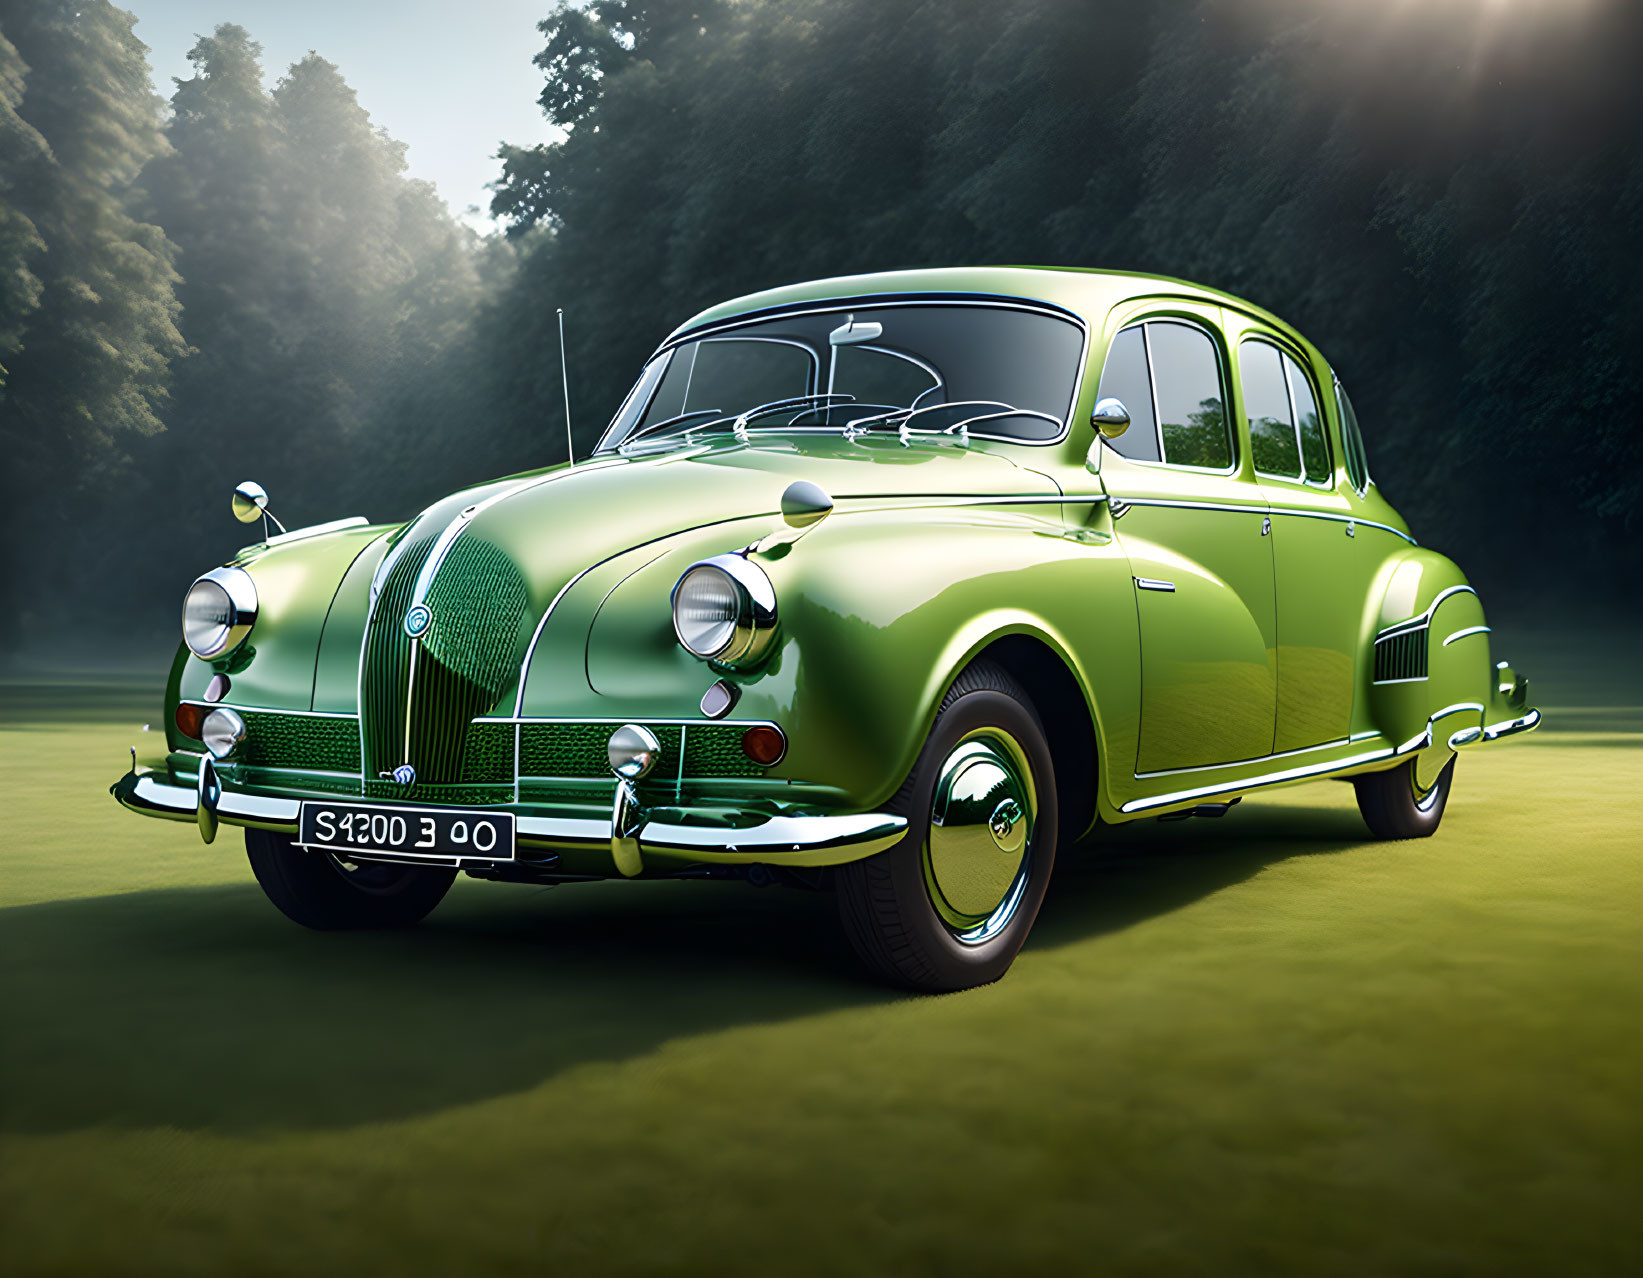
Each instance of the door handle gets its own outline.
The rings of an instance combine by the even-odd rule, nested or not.
[[[1144,590],[1172,593],[1176,590],[1175,584],[1169,581],[1139,577],[1134,577],[1137,588]]]
[[[1271,530],[1271,520],[1269,516],[1264,516],[1261,531],[1261,535],[1264,537],[1269,535]]]

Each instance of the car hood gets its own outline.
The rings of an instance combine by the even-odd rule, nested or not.
[[[943,440],[901,442],[892,435],[846,440],[837,437],[713,442],[630,457],[606,456],[469,489],[437,502],[395,533],[372,576],[361,711],[369,720],[387,718],[383,747],[404,727],[393,710],[408,683],[458,716],[486,713],[508,703],[534,636],[556,599],[579,578],[620,554],[695,529],[741,520],[738,545],[779,527],[780,495],[795,480],[810,480],[830,492],[842,509],[866,501],[924,497],[1053,496],[1059,491],[1049,478],[997,454]]]
[[[785,487],[798,479],[817,483],[842,505],[866,499],[1032,495],[1055,495],[1059,490],[1048,477],[996,454],[939,441],[913,441],[905,446],[891,434],[849,441],[829,436],[795,443],[790,439],[674,447],[650,456],[601,456],[579,464],[519,476],[459,493],[434,504],[396,534],[379,576],[426,545],[411,602],[424,602],[449,575],[470,571],[480,552],[462,549],[465,543],[493,546],[518,568],[536,616],[572,577],[613,555],[681,532],[731,520],[765,516],[777,520]]]

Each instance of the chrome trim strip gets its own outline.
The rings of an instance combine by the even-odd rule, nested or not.
[[[1377,632],[1375,639],[1377,643],[1384,639],[1406,630],[1418,628],[1429,623],[1433,614],[1440,603],[1450,596],[1461,593],[1470,593],[1477,596],[1476,590],[1469,585],[1459,585],[1449,587],[1439,593],[1428,607],[1421,613],[1396,623]]]
[[[1425,682],[1429,681],[1429,676],[1415,676],[1405,678],[1382,680],[1372,680],[1372,686],[1380,687],[1417,682]]]
[[[247,764],[236,761],[220,761],[217,765],[219,772],[231,777],[237,777],[241,769],[246,769],[260,773],[264,772],[319,777],[333,777],[342,779],[357,780],[359,774],[352,772],[339,772],[330,770],[284,767],[255,764]]]
[[[1445,647],[1462,638],[1474,635],[1491,633],[1491,627],[1484,625],[1480,625],[1463,629],[1451,634],[1444,639],[1441,646]]]
[[[527,676],[531,660],[543,629],[559,603],[570,589],[596,568],[628,551],[624,550],[588,566],[576,574],[560,588],[544,610],[534,631],[521,665],[516,694],[515,719],[521,715]],[[516,740],[516,771],[517,767],[517,744]]]
[[[1177,590],[1174,583],[1166,580],[1138,577],[1133,577],[1135,584],[1138,589],[1157,592],[1173,593]]]
[[[278,822],[296,822],[300,808],[299,800],[250,795],[224,790],[217,803],[216,810],[219,816]],[[132,793],[134,797],[153,809],[191,815],[197,811],[198,799],[195,789],[175,786],[156,781],[152,776],[141,776]]]
[[[1130,801],[1118,809],[1124,813],[1139,812],[1221,794],[1244,791],[1284,782],[1318,776],[1395,756],[1403,747],[1396,750],[1385,748],[1359,754],[1340,760],[1301,766],[1246,779],[1188,789],[1158,796]]]
[[[354,516],[291,530],[266,539],[262,544],[268,548],[332,532],[369,525],[368,519],[363,516]]]
[[[1412,536],[1388,525],[1354,516],[1321,511],[1296,509],[1274,506],[1271,513],[1340,522],[1359,527],[1368,527],[1388,532],[1414,546],[1420,545]]]
[[[1522,717],[1483,727],[1484,740],[1493,740],[1519,732],[1534,729],[1541,720],[1541,713],[1537,708]]]
[[[1122,497],[1122,501],[1131,506],[1151,506],[1208,510],[1242,513],[1269,514],[1269,507],[1242,504],[1143,497]],[[1220,473],[1218,472],[1199,472],[1203,473]]]
[[[607,844],[611,835],[610,821],[592,818],[538,817],[520,815],[516,821],[517,836],[547,841]]]
[[[1271,760],[1292,757],[1347,745],[1362,740],[1382,737],[1381,732],[1369,730],[1347,738],[1342,738],[1312,746],[1240,760],[1235,760],[1216,764],[1133,773],[1136,779],[1143,779],[1257,765]]]
[[[470,721],[470,725],[495,724],[556,724],[585,725],[610,723],[618,726],[629,723],[665,726],[694,726],[711,725],[779,726],[772,720],[737,720],[732,718],[712,719],[701,717],[687,719],[628,715],[619,717],[599,716],[555,717],[514,715],[506,716],[479,717]]]
[[[1383,759],[1399,757],[1430,745],[1432,738],[1431,719],[1427,729],[1399,746],[1369,751],[1343,759],[1291,768],[1222,784],[1201,787],[1148,798],[1133,800],[1118,809],[1124,813],[1140,812],[1221,794],[1238,793],[1286,782],[1324,776]],[[1450,711],[1446,710],[1432,717],[1437,718]]]
[[[209,709],[221,706],[244,712],[263,714],[348,719],[358,718],[357,713],[343,712],[326,712],[243,705],[225,702],[211,703],[186,698],[181,700],[180,704],[194,705]],[[344,775],[356,775],[351,773]]]
[[[1485,710],[1484,704],[1474,702],[1463,702],[1452,704],[1429,715],[1428,722],[1430,723],[1454,713],[1465,711],[1476,711],[1481,715]]]
[[[638,832],[640,848],[680,851],[719,851],[750,854],[791,852],[871,845],[874,852],[890,846],[904,836],[907,818],[894,814],[870,813],[855,815],[823,816],[773,816],[758,825],[742,829],[648,821]]]
[[[1431,724],[1429,720],[1427,727],[1423,731],[1397,747],[1395,753],[1400,755],[1424,748],[1431,744],[1432,738]]]

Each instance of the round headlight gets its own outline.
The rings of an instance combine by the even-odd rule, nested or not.
[[[680,580],[674,592],[673,615],[676,634],[684,647],[698,657],[713,658],[729,647],[735,635],[736,623],[741,610],[740,596],[734,581],[718,568],[704,564],[693,567]]]
[[[226,567],[213,570],[195,581],[186,593],[182,615],[182,626],[185,642],[194,655],[207,659],[221,655],[241,643],[249,633],[257,618],[257,595],[252,579],[242,569]]]
[[[765,656],[776,631],[776,600],[773,585],[760,569],[739,555],[720,555],[693,565],[681,576],[672,593],[673,627],[681,645],[695,656],[724,665],[750,665]]]

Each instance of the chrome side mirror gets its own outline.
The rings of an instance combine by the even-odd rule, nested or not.
[[[834,501],[826,491],[812,481],[800,480],[790,484],[782,495],[780,505],[782,517],[786,524],[795,529],[807,528],[825,518],[834,509]]]
[[[1103,438],[1112,439],[1121,436],[1129,427],[1131,420],[1130,414],[1122,401],[1114,397],[1108,397],[1100,400],[1095,404],[1090,422]]]
[[[272,519],[282,534],[286,531],[284,525],[268,511],[268,495],[265,489],[255,481],[248,480],[240,483],[233,491],[232,508],[235,519],[243,523],[251,523],[260,518],[264,521],[264,533],[266,538],[268,520]]]

